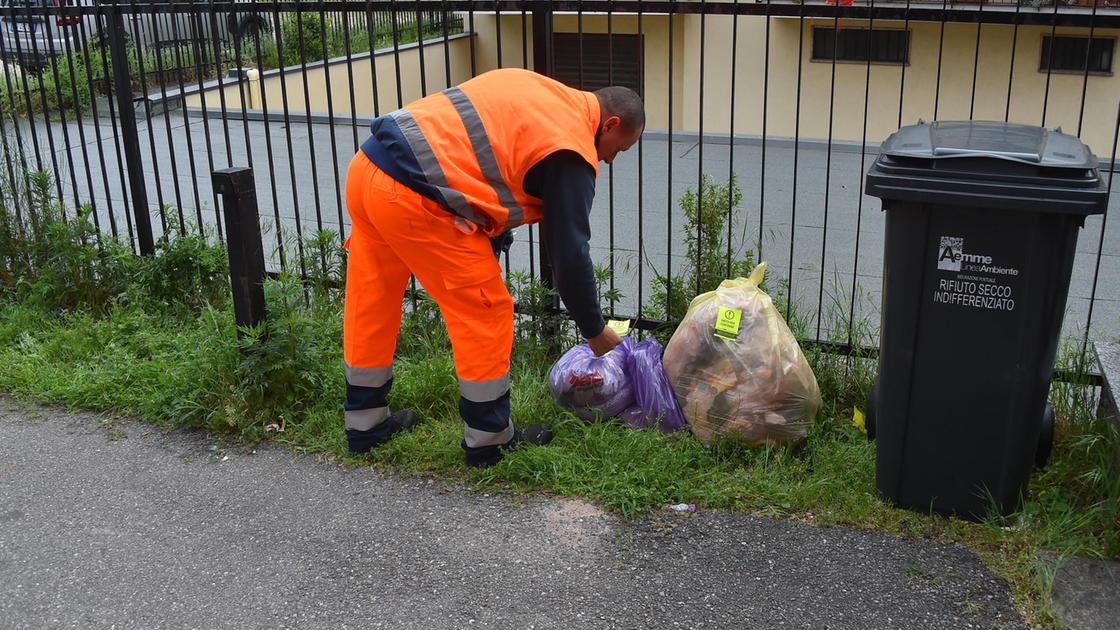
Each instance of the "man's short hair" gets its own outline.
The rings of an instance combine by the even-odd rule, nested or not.
[[[633,131],[645,127],[645,114],[643,102],[638,94],[630,88],[619,86],[609,86],[595,91],[602,110],[602,115],[604,119],[611,115],[619,116],[623,127],[629,131]]]

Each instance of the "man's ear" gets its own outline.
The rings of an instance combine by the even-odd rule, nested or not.
[[[604,121],[603,126],[604,130],[610,130],[616,128],[621,124],[621,120],[619,116],[615,115],[611,115]]]

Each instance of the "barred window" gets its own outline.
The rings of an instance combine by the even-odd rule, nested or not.
[[[838,30],[831,27],[814,27],[813,32],[812,59],[818,61],[833,61],[833,48],[835,44],[835,60],[840,61],[848,61],[905,64],[909,62],[910,32],[906,30],[899,30],[843,28]]]
[[[634,34],[604,34],[582,33],[582,86],[580,68],[581,62],[580,33],[553,33],[553,77],[569,86],[591,91],[613,84],[630,88],[642,96],[642,36]],[[608,56],[612,62],[608,68]]]
[[[1043,36],[1040,70],[1071,71],[1097,73],[1112,73],[1115,40],[1110,38],[1092,38],[1091,44],[1088,37],[1055,36]]]

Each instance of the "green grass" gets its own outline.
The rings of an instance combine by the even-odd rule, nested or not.
[[[424,423],[368,455],[352,456],[346,449],[341,408],[345,386],[341,360],[340,282],[346,270],[336,234],[321,233],[304,244],[310,269],[308,288],[288,276],[267,284],[268,322],[240,338],[228,302],[221,245],[173,230],[151,259],[139,259],[111,242],[95,243],[86,216],[62,222],[48,181],[38,174],[0,186],[0,389],[22,400],[136,417],[168,427],[191,427],[217,433],[233,448],[270,440],[298,452],[320,454],[349,466],[440,477],[482,490],[579,496],[629,519],[677,502],[803,521],[826,527],[849,526],[920,539],[964,543],[1009,583],[1015,600],[1030,622],[1055,625],[1049,594],[1054,568],[1038,558],[1041,551],[1109,559],[1120,554],[1120,477],[1112,467],[1120,446],[1110,424],[1094,416],[1094,392],[1083,386],[1057,382],[1050,393],[1060,421],[1051,465],[1034,475],[1023,509],[1014,516],[975,523],[895,509],[879,499],[875,487],[875,448],[852,423],[853,409],[862,405],[875,374],[875,363],[806,349],[821,389],[823,405],[805,440],[796,446],[751,448],[729,441],[708,450],[687,432],[670,435],[629,429],[616,422],[585,423],[555,406],[548,393],[546,376],[557,354],[538,340],[558,321],[543,316],[541,287],[514,273],[510,290],[529,311],[520,318],[513,360],[512,414],[516,423],[546,422],[557,434],[551,445],[514,452],[495,468],[470,472],[463,465],[457,384],[449,343],[434,303],[420,295],[406,303],[390,405],[416,409]],[[859,320],[830,329],[837,341],[868,339],[869,323]],[[845,322],[846,298],[833,286],[824,323]],[[795,333],[808,336],[817,324],[793,310],[790,324]],[[1060,356],[1060,366],[1075,373],[1086,368],[1072,349]],[[943,580],[916,565],[906,570],[912,579]],[[126,433],[108,424],[106,440],[128,439]],[[562,350],[571,342],[569,323],[560,337]],[[779,285],[775,301],[786,304]]]
[[[301,399],[272,404],[246,374],[230,312],[209,307],[197,313],[152,314],[137,306],[114,306],[101,316],[79,313],[61,315],[11,300],[0,303],[0,388],[21,399],[134,416],[168,426],[192,426],[216,432],[247,445],[266,438],[300,452],[329,454],[344,464],[454,479],[480,489],[581,496],[625,517],[634,517],[672,503],[695,503],[702,509],[727,509],[805,521],[822,526],[852,526],[911,537],[966,544],[1007,580],[1018,603],[1031,620],[1052,624],[1045,567],[1035,560],[1040,549],[1098,558],[1120,555],[1117,501],[1120,490],[1106,463],[1118,447],[1106,424],[1088,417],[1089,402],[1078,388],[1057,386],[1054,395],[1063,411],[1053,463],[1034,478],[1024,510],[1012,518],[973,523],[895,509],[879,500],[874,487],[875,447],[850,423],[853,406],[860,401],[870,377],[841,357],[809,353],[826,399],[821,415],[803,445],[785,448],[750,448],[728,443],[709,450],[686,432],[670,435],[629,429],[617,423],[585,423],[555,407],[547,393],[546,376],[550,363],[547,353],[531,341],[519,341],[512,405],[515,420],[551,423],[557,436],[551,445],[514,452],[496,468],[470,472],[462,464],[455,370],[441,329],[424,322],[425,334],[407,320],[405,326],[414,337],[397,363],[391,405],[416,409],[425,419],[422,425],[369,455],[355,457],[346,452],[341,409],[344,389],[337,310],[320,305],[283,316],[306,348],[304,358],[278,360],[282,370],[306,372],[307,379],[291,385]]]

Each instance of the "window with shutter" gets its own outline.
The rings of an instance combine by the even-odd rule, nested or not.
[[[553,77],[569,86],[590,91],[611,85],[628,86],[642,96],[642,35],[631,34],[567,33],[553,33]]]

